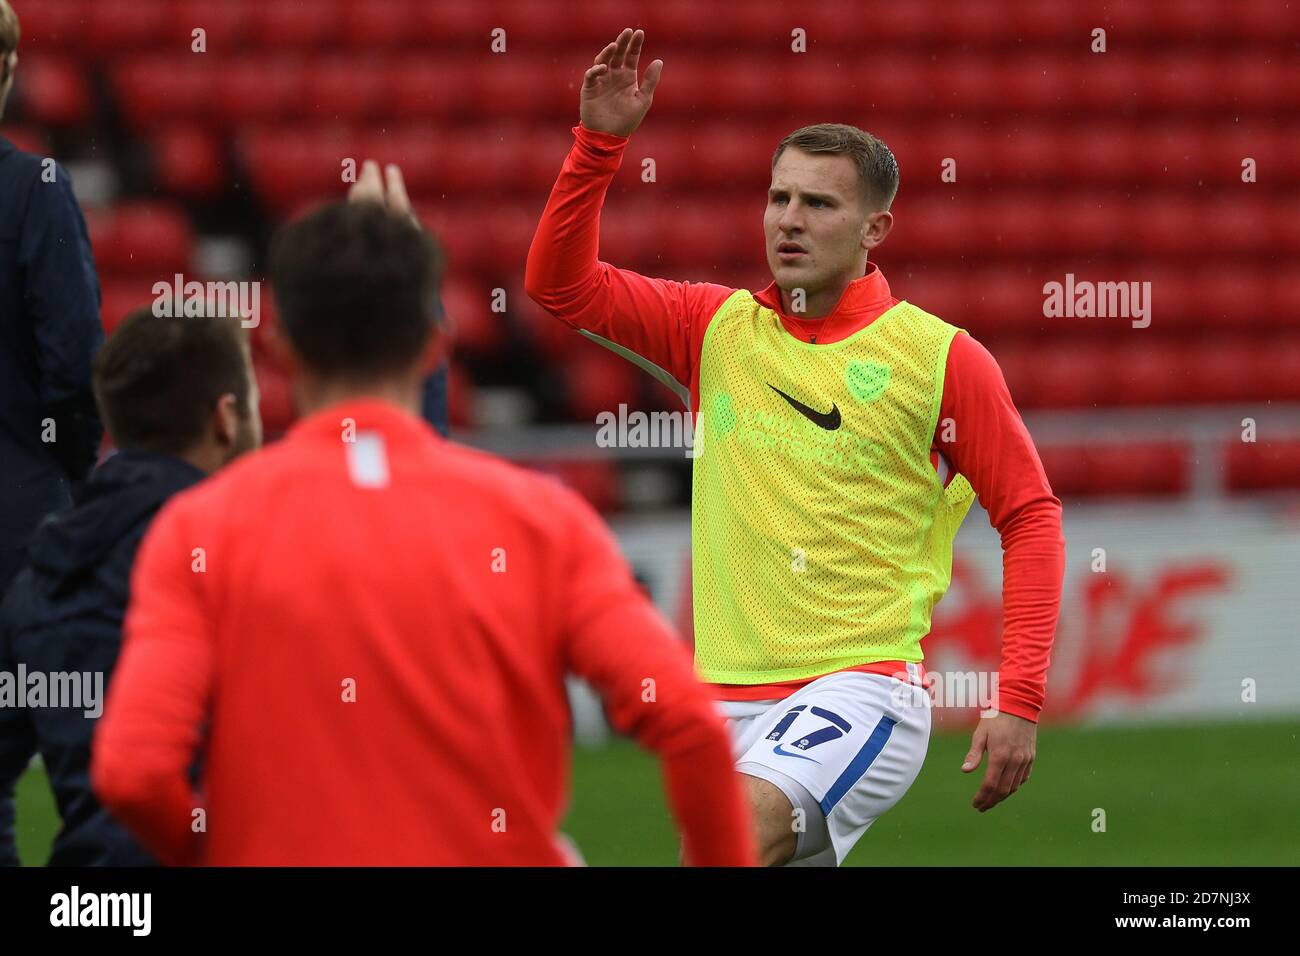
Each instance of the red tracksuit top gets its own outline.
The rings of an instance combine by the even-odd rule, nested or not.
[[[1047,667],[1059,612],[1065,555],[1060,502],[1052,492],[1035,447],[1012,400],[999,367],[989,351],[967,333],[953,338],[947,361],[939,422],[954,420],[956,441],[945,441],[938,427],[931,457],[938,468],[941,455],[968,480],[1000,536],[1003,549],[1003,638],[999,680],[999,710],[1036,721],[1043,704]],[[557,180],[530,249],[525,284],[530,297],[572,327],[588,330],[649,359],[690,389],[692,411],[698,404],[700,355],[707,323],[735,289],[721,285],[649,278],[598,260],[600,214],[605,194],[621,162],[628,138],[578,127],[573,130],[576,139]],[[760,304],[777,312],[787,332],[805,341],[836,342],[865,327],[897,302],[880,270],[870,262],[864,275],[850,284],[831,314],[816,320],[785,315],[775,281],[754,296]],[[789,696],[808,680],[753,686],[714,685],[717,698],[753,700]]]
[[[124,645],[93,747],[92,782],[103,803],[163,862],[228,865],[549,865],[567,862],[555,836],[566,804],[571,726],[563,677],[569,671],[588,679],[603,697],[612,723],[658,754],[689,862],[708,866],[755,863],[754,837],[731,762],[729,741],[706,690],[695,681],[689,655],[634,581],[611,536],[586,503],[554,481],[442,439],[414,415],[379,400],[357,400],[320,411],[298,422],[282,442],[242,459],[166,504],[146,535],[133,574]],[[195,793],[186,772],[202,750],[202,779]],[[195,833],[195,808],[202,808],[205,832]],[[356,441],[342,438],[351,419]]]

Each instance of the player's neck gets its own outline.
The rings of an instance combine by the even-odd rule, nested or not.
[[[845,280],[818,292],[801,297],[799,302],[794,301],[794,293],[800,290],[780,290],[782,309],[786,315],[803,320],[816,320],[826,318],[834,309],[852,280]]]
[[[300,416],[305,417],[324,408],[350,401],[365,400],[382,400],[398,406],[416,416],[421,415],[421,380],[418,375],[413,374],[365,383],[359,383],[343,380],[328,380],[309,375],[301,375],[294,381],[294,394]]]

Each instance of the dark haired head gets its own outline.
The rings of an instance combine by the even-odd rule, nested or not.
[[[132,311],[109,337],[94,359],[92,382],[100,414],[115,444],[122,449],[181,455],[207,439],[212,418],[223,396],[231,395],[240,430],[230,449],[232,456],[260,443],[260,428],[247,335],[237,320],[212,316],[176,317],[155,315],[149,307]]]
[[[431,237],[406,216],[395,215],[376,202],[337,202],[322,207],[282,230],[272,246],[271,274],[283,332],[302,362],[316,375],[357,383],[372,382],[400,373],[419,363],[436,324],[437,298],[442,266],[441,254]]]

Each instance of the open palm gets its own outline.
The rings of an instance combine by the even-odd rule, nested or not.
[[[639,126],[650,106],[662,72],[663,60],[655,60],[647,68],[643,81],[638,85],[638,66],[645,32],[628,28],[622,31],[617,39],[606,46],[596,58],[593,66],[586,71],[580,97],[580,120],[583,126],[590,130],[628,136]]]

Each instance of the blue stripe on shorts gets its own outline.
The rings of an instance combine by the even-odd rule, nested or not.
[[[849,790],[866,772],[879,754],[890,737],[896,721],[888,716],[882,716],[868,740],[819,803],[824,815],[828,816],[833,808]]]

